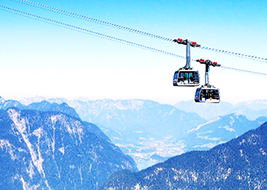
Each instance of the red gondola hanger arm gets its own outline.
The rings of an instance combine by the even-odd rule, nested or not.
[[[188,41],[191,47],[200,47],[201,45],[196,42],[192,41],[192,42],[187,39],[184,40],[180,38],[176,39],[173,39],[173,41],[179,44],[187,45]]]
[[[198,59],[195,61],[201,63],[199,64],[204,64],[215,67],[220,67],[221,65],[216,62],[212,62],[212,61],[207,59],[207,60],[202,59]]]

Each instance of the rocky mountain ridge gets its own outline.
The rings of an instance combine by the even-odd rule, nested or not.
[[[125,171],[114,173],[105,184],[105,185],[102,189],[116,190],[121,189],[127,190],[136,189],[144,190],[147,189],[151,190],[166,189],[230,189],[266,189],[267,185],[266,181],[267,175],[266,173],[267,169],[267,147],[266,143],[267,139],[267,124],[266,122],[258,128],[247,132],[241,136],[223,144],[217,146],[208,151],[193,151],[171,158],[166,161],[136,173]]]
[[[75,108],[83,120],[90,121],[96,123],[106,135],[108,135],[111,141],[122,149],[124,153],[129,155],[134,158],[138,165],[139,169],[143,169],[157,163],[165,160],[173,156],[178,155],[191,150],[207,150],[219,144],[241,135],[248,130],[257,128],[263,123],[255,119],[249,119],[241,114],[240,109],[235,109],[234,105],[222,101],[219,105],[215,104],[195,104],[193,101],[192,105],[187,103],[179,105],[178,109],[173,106],[160,103],[148,100],[112,100],[106,99],[93,101],[85,100],[69,100],[56,98],[47,100],[53,104],[67,102],[70,106]],[[252,108],[256,108],[260,109],[264,108],[264,101],[260,100],[255,103],[255,107],[253,102],[238,106],[246,106],[246,110]],[[217,116],[210,119],[206,120],[196,115],[198,110],[204,116]],[[264,115],[259,110],[253,114]],[[183,111],[181,109],[189,111],[196,111],[196,113],[192,113]],[[244,123],[250,124],[243,128]],[[230,109],[235,113],[228,113]],[[45,100],[39,97],[36,100]],[[32,103],[33,99],[27,103]],[[262,121],[266,121],[265,117]]]
[[[80,117],[84,120],[97,124],[101,129],[111,140],[111,141],[122,149],[124,153],[133,157],[137,163],[140,169],[144,168],[175,155],[183,153],[184,144],[180,139],[186,131],[206,121],[196,114],[189,114],[174,107],[174,106],[163,104],[149,100],[140,100],[136,99],[130,100],[112,100],[106,99],[93,101],[71,100],[56,98],[47,100],[51,103],[61,104],[65,102],[76,110]]]
[[[49,103],[48,101],[44,100],[43,100],[39,102],[33,102],[28,105],[25,105],[16,100],[6,100],[0,96],[0,109],[4,109],[3,110],[13,107],[21,109],[31,109],[41,111],[55,111],[64,113],[77,118],[80,119],[80,118],[75,109],[69,106],[67,103],[63,102],[61,104],[53,103]]]
[[[17,108],[9,108],[0,111],[0,188],[4,189],[95,189],[99,188],[113,172],[125,169],[129,169],[133,171],[137,171],[136,165],[132,158],[123,154],[119,148],[109,142],[109,140],[95,125],[88,123],[84,123],[79,119],[63,113],[54,111],[21,110]]]

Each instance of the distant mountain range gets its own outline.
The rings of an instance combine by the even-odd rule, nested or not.
[[[60,104],[54,103],[50,103],[47,101],[43,100],[40,102],[33,102],[28,105],[25,105],[15,100],[6,100],[1,97],[0,98],[0,109],[4,109],[3,110],[13,107],[21,109],[32,109],[40,111],[55,111],[64,113],[77,118],[80,119],[79,115],[77,113],[74,108],[70,107],[67,103],[63,102]]]
[[[120,170],[127,169],[133,171],[137,171],[136,165],[134,161],[131,157],[127,156],[116,146],[112,144],[107,136],[95,125],[87,122],[82,122],[72,110],[65,104],[57,105],[44,102],[27,106],[32,109],[26,109],[17,102],[7,101],[2,100],[1,107],[7,109],[0,109],[0,189],[97,189],[102,185],[112,173]],[[54,109],[54,111],[38,111],[31,108],[43,110],[50,109]],[[62,113],[67,111],[69,114]]]
[[[123,189],[128,190],[132,189],[155,190],[162,189],[166,190],[170,189],[223,189],[227,190],[238,189],[267,189],[267,185],[266,181],[267,175],[267,143],[267,123],[265,123],[255,130],[251,130],[240,136],[226,143],[217,146],[208,151],[193,151],[172,158],[162,163],[153,166],[139,172],[133,173],[129,171],[123,171],[115,173],[112,175],[102,188],[106,190],[110,189],[115,190]]]
[[[222,102],[218,104],[206,104],[196,103],[193,101],[182,101],[175,104],[175,107],[181,110],[192,113],[195,113],[204,118],[208,120],[213,118],[215,117],[227,115],[233,113],[246,116],[248,119],[253,120],[257,119],[259,117],[263,116],[267,117],[267,100],[256,100],[254,101],[242,102],[235,105],[226,102]]]
[[[261,100],[233,105],[228,103],[214,104],[191,104],[191,102],[181,102],[174,106],[163,104],[148,100],[99,100],[95,101],[56,99],[46,100],[42,97],[25,99],[20,102],[15,100],[5,100],[0,97],[0,155],[0,180],[0,188],[9,187],[13,189],[19,188],[30,189],[42,188],[49,189],[80,188],[99,189],[113,172],[122,171],[114,174],[106,184],[105,188],[116,189],[161,189],[192,188],[209,189],[214,186],[214,189],[227,189],[225,184],[227,180],[232,179],[233,171],[239,171],[238,181],[234,185],[239,184],[238,188],[258,188],[257,183],[263,187],[263,180],[252,178],[255,174],[250,167],[246,173],[234,167],[226,169],[225,163],[218,163],[223,168],[217,168],[215,162],[223,158],[216,158],[217,147],[225,147],[218,152],[225,154],[224,159],[233,158],[233,163],[227,159],[231,166],[238,165],[235,161],[242,162],[241,166],[248,167],[235,155],[228,155],[228,153],[236,154],[236,143],[224,143],[232,139],[240,139],[242,134],[261,125],[256,131],[264,128],[267,124],[262,125],[267,119],[265,113],[267,101]],[[243,143],[247,145],[239,151],[250,164],[255,161],[247,155],[250,144]],[[157,164],[152,167],[137,173],[131,173],[137,171],[135,160],[139,170]],[[265,148],[261,144],[260,152],[265,155]],[[240,113],[249,115],[249,119]],[[255,132],[252,136],[260,136]],[[199,152],[199,150],[208,150],[210,151]],[[198,150],[187,153],[183,153],[192,150]],[[160,182],[160,179],[165,179],[165,182]],[[251,147],[251,151],[258,152]],[[214,166],[216,173],[212,172]],[[221,169],[221,174],[216,171]],[[249,138],[244,142],[250,142]],[[206,163],[206,167],[200,162]],[[123,152],[131,157],[124,155]],[[212,177],[217,176],[216,180]],[[156,164],[165,161],[164,163]]]
[[[178,109],[190,113],[195,113],[207,120],[209,120],[215,117],[227,115],[233,113],[240,115],[245,115],[248,119],[253,120],[257,119],[258,117],[265,116],[267,117],[267,99],[257,100],[242,102],[235,105],[227,102],[223,102],[223,101],[218,104],[206,104],[196,103],[192,100],[188,101],[181,101],[174,105]],[[20,101],[23,105],[28,105],[34,102],[40,102],[44,100],[51,102],[61,103],[65,102],[72,107],[76,109],[80,116],[86,121],[86,116],[84,108],[91,107],[90,104],[94,102],[103,102],[103,100],[91,101],[80,99],[82,100],[69,100],[61,98],[47,99],[43,97],[38,96],[31,98],[26,98]]]
[[[61,104],[65,102],[76,110],[82,120],[88,121],[97,124],[101,129],[111,140],[115,144],[120,147],[123,152],[134,158],[140,170],[165,160],[173,156],[178,155],[191,150],[207,150],[219,144],[241,135],[248,130],[254,129],[262,124],[262,122],[267,121],[266,117],[262,117],[260,121],[255,118],[265,115],[264,110],[267,101],[263,100],[241,103],[235,106],[229,103],[222,102],[219,104],[197,104],[194,102],[180,102],[174,106],[163,104],[148,100],[108,100],[108,99],[92,101],[84,100],[71,100],[54,98],[46,100],[52,104],[56,103]],[[40,101],[45,99],[41,97],[25,99],[21,102],[26,102],[31,105],[34,100]],[[241,114],[244,113],[254,119],[249,119]]]
[[[108,99],[93,101],[70,100],[62,99],[48,99],[52,103],[60,103],[65,102],[76,110],[80,117],[84,120],[97,124],[111,140],[111,141],[122,149],[124,153],[133,157],[137,163],[139,169],[145,168],[162,160],[175,155],[183,153],[185,145],[181,140],[186,132],[196,126],[206,121],[206,120],[193,113],[187,113],[178,109],[171,105],[163,104],[148,100],[108,100]]]
[[[235,112],[231,114],[217,117],[210,120],[193,128],[187,132],[183,139],[186,143],[187,147],[186,146],[186,151],[195,150],[207,150],[219,144],[224,143],[228,141],[241,135],[251,129],[255,129],[262,124],[267,121],[267,117],[260,117],[254,121],[248,120],[245,116],[236,114]]]

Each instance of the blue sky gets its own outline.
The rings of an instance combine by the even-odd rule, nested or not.
[[[172,78],[174,71],[185,65],[185,60],[156,53],[106,40],[8,13],[0,10],[0,61],[1,65],[0,74],[0,95],[6,99],[21,99],[25,97],[42,96],[47,98],[56,97],[62,97],[72,99],[83,97],[93,100],[105,98],[116,99],[128,99],[133,98],[154,100],[163,103],[175,104],[180,101],[193,99],[196,88],[181,88],[172,86]],[[267,1],[199,1],[195,0],[183,1],[172,0],[160,1],[108,1],[62,0],[52,1],[36,0],[36,2],[114,23],[171,38],[187,38],[204,46],[263,57],[267,57],[266,51],[267,37]],[[218,68],[211,68],[210,83],[221,89],[221,101],[236,103],[242,101],[260,99],[266,99],[266,87],[267,78]],[[9,0],[2,0],[0,4],[88,29],[181,55],[185,56],[185,46],[166,42],[71,18],[13,2]],[[267,73],[267,64],[203,50],[192,48],[191,52],[194,59],[204,58],[216,61],[224,66]],[[204,82],[204,66],[193,62],[192,66],[200,71],[202,84]]]

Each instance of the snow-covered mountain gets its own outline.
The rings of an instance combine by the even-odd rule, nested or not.
[[[256,110],[260,110],[267,109],[267,100],[263,100],[265,99],[261,100],[255,100],[244,102],[239,103],[235,106],[239,106],[243,105],[251,109]]]
[[[207,150],[219,144],[224,143],[228,141],[241,135],[249,130],[254,129],[258,127],[263,123],[267,121],[267,117],[261,117],[255,120],[249,120],[243,115],[239,115],[234,113],[224,116],[220,116],[212,119],[208,121],[193,128],[187,132],[184,139],[182,139],[186,142],[187,148],[186,146],[186,151],[195,150]]]
[[[26,107],[18,101],[14,100],[6,100],[0,96],[0,109],[6,109],[10,107],[16,107],[22,109]]]
[[[172,134],[178,134],[182,130],[190,129],[195,123],[200,123],[206,121],[200,117],[196,114],[189,114],[174,107],[170,105],[165,104],[161,104],[150,100],[111,100],[107,99],[92,101],[87,101],[59,99],[49,99],[48,102],[54,103],[54,102],[59,104],[65,102],[76,110],[82,120],[98,124],[99,123],[104,126],[111,129],[116,130],[123,131],[140,130],[138,129],[144,130],[153,134],[159,134],[162,136]],[[166,130],[166,126],[168,126],[168,130]],[[191,118],[190,122],[187,121]]]
[[[179,109],[172,106],[159,103],[147,100],[103,100],[91,101],[77,100],[55,99],[50,99],[51,104],[55,102],[60,104],[66,102],[71,106],[75,108],[83,120],[89,121],[97,124],[101,128],[104,133],[108,135],[112,142],[121,148],[124,153],[130,155],[137,162],[139,169],[143,169],[175,155],[181,154],[187,151],[194,150],[206,150],[240,135],[248,130],[257,128],[262,122],[252,119],[247,119],[244,114],[254,118],[265,114],[260,110],[252,110],[244,105],[233,105],[229,103],[222,102],[219,104],[197,104],[194,102],[181,102],[176,105]],[[209,118],[208,121],[200,117],[195,112],[204,117]],[[240,127],[245,123],[249,123],[246,128]],[[254,102],[259,106],[262,100]],[[253,102],[249,104],[252,108]],[[186,110],[187,112],[179,110],[181,109]],[[264,107],[256,106],[260,109]],[[264,117],[261,120],[266,121]]]
[[[29,105],[25,105],[20,103],[19,101],[13,100],[6,100],[0,96],[0,109],[4,109],[3,110],[14,107],[16,108],[23,109],[31,109],[41,111],[55,111],[64,113],[77,118],[80,119],[79,115],[77,113],[74,108],[70,107],[69,105],[64,102],[63,102],[60,104],[53,103],[49,103],[48,101],[43,100],[39,102],[30,102]],[[30,100],[32,100],[31,98]],[[39,98],[38,100],[40,100]]]
[[[227,190],[238,189],[267,189],[267,185],[266,181],[267,175],[267,143],[267,123],[265,123],[255,130],[252,130],[224,144],[219,145],[208,151],[193,151],[171,158],[166,161],[136,173],[132,173],[129,171],[122,171],[113,174],[101,189],[110,190],[116,190],[123,189],[128,190],[132,189],[155,190],[162,189],[166,190],[177,189],[223,189]]]
[[[50,103],[44,100],[40,102],[36,102],[29,104],[30,105],[24,107],[24,109],[32,109],[40,111],[55,111],[64,113],[74,117],[80,119],[80,118],[75,109],[71,107],[66,103],[65,102],[60,104],[54,103]]]
[[[208,120],[216,117],[225,115],[229,114],[230,110],[234,108],[234,105],[231,104],[226,102],[221,102],[218,104],[209,104],[205,103],[201,104],[202,103],[196,103],[192,100],[193,101],[181,101],[174,105],[176,108],[190,113],[195,113],[204,118]]]
[[[104,135],[95,125],[83,122],[78,118],[56,111],[39,111],[26,109],[22,110],[15,108],[9,108],[0,111],[0,189],[98,189],[112,173],[120,170],[127,169],[133,171],[137,170],[136,165],[132,158],[123,154],[119,148],[109,142],[109,138]]]
[[[24,98],[19,101],[20,103],[27,106],[28,105],[32,103],[42,102],[42,101],[46,100],[46,98],[42,96],[36,96],[34,97],[30,97]]]
[[[196,114],[187,113],[176,108],[174,106],[163,104],[148,100],[108,100],[108,99],[93,101],[69,100],[61,99],[50,99],[47,101],[59,103],[65,102],[75,109],[82,119],[96,124],[108,135],[112,142],[121,148],[125,154],[127,154],[133,157],[137,163],[140,169],[145,168],[177,154],[183,153],[185,145],[181,140],[181,139],[187,131],[200,124],[207,121]]]
[[[256,100],[254,101],[244,102],[234,105],[231,104],[226,102],[222,102],[218,104],[204,104],[196,103],[193,101],[182,101],[175,104],[175,107],[181,110],[188,112],[195,113],[204,118],[208,120],[216,117],[221,116],[227,115],[233,113],[235,113],[239,115],[245,115],[248,119],[253,120],[257,119],[258,117],[265,116],[267,117],[267,100]]]

